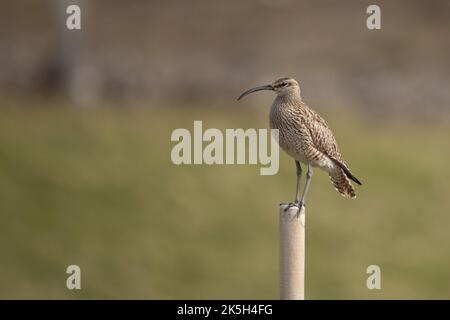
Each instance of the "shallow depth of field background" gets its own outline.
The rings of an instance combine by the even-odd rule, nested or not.
[[[295,164],[282,152],[279,174],[272,176],[259,176],[259,165],[175,166],[170,162],[171,132],[178,127],[193,130],[193,120],[203,120],[203,128],[267,128],[273,93],[261,92],[236,103],[238,93],[255,85],[265,84],[281,76],[291,76],[300,81],[304,99],[326,118],[352,171],[363,182],[354,201],[344,199],[334,190],[325,174],[316,169],[307,203],[307,230],[306,297],[332,299],[450,298],[450,39],[450,7],[448,1],[345,2],[319,1],[228,1],[224,2],[194,1],[80,1],[82,12],[82,32],[65,30],[65,1],[0,1],[0,218],[0,298],[77,299],[81,298],[196,299],[278,299],[278,203],[292,200],[295,189]],[[372,2],[382,6],[382,31],[368,31],[365,26],[365,10]],[[82,291],[70,291],[65,287],[67,265],[78,264],[82,271]],[[382,290],[366,289],[366,267],[374,263],[382,267]]]

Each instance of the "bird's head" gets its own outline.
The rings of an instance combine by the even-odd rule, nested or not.
[[[291,96],[300,98],[300,90],[298,82],[292,78],[285,77],[276,80],[272,84],[255,87],[244,92],[238,97],[238,100],[242,99],[245,96],[256,91],[267,90],[275,91],[279,97],[287,96]]]

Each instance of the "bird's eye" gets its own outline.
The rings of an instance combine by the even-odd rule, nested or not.
[[[287,87],[288,85],[288,83],[287,82],[283,82],[282,84],[281,82],[281,87]]]

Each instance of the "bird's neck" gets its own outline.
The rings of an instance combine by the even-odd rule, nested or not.
[[[302,99],[299,93],[295,92],[296,93],[292,92],[291,93],[283,95],[278,96],[278,99],[283,103],[295,105],[301,103],[302,101]]]

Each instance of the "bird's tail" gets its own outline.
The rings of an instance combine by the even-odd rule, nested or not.
[[[331,180],[336,190],[343,196],[347,198],[356,198],[356,194],[354,189],[351,183],[347,177],[344,171],[341,167],[337,166],[335,166],[335,167],[329,174]]]

